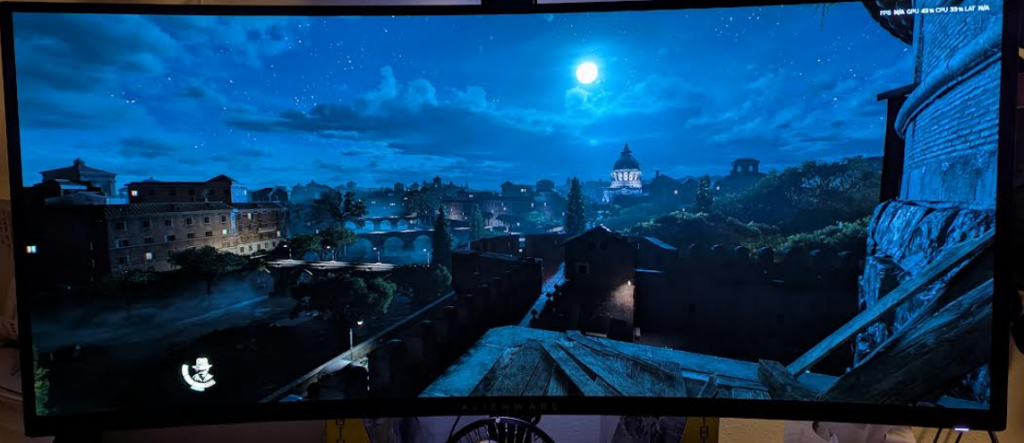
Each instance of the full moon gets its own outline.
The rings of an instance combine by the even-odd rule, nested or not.
[[[583,84],[592,84],[598,78],[598,68],[596,64],[592,62],[583,62],[576,68],[576,77],[579,82]]]

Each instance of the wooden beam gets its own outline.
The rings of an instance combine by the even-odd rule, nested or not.
[[[786,367],[791,374],[799,374],[808,370],[815,364],[869,326],[879,320],[905,301],[925,290],[958,265],[975,256],[994,242],[994,231],[990,230],[977,238],[969,240],[946,250],[937,259],[914,276],[897,287],[871,307],[859,314]]]
[[[548,354],[557,367],[568,377],[569,381],[581,391],[584,396],[603,396],[614,395],[607,392],[595,381],[589,377],[563,349],[553,342],[543,342],[542,347]]]
[[[574,345],[570,343],[556,342],[562,349],[592,372],[596,374],[598,378],[612,388],[620,395],[630,397],[643,397],[659,395],[658,387],[663,390],[665,386],[644,386],[639,383],[643,380],[639,377],[633,377],[625,366],[622,361],[609,361],[583,345]]]
[[[718,388],[717,379],[715,375],[710,375],[707,381],[704,385],[700,390],[697,396],[699,398],[713,398],[717,396],[718,392]]]
[[[990,361],[993,300],[993,284],[991,278],[932,315],[917,317],[886,341],[860,365],[838,379],[835,384],[818,397],[824,401],[847,402],[865,402],[906,405],[933,398],[942,393],[951,384]]]
[[[761,381],[765,386],[771,399],[776,400],[803,400],[801,401],[813,400],[816,396],[812,390],[804,386],[778,362],[766,360],[760,360],[758,367],[758,374]]]
[[[631,365],[639,371],[628,369],[622,374],[629,373],[638,384],[648,387],[648,391],[653,390],[666,397],[689,397],[681,366],[672,362],[649,360],[644,360],[623,352],[597,340],[585,336],[577,331],[570,331],[566,334],[570,339],[597,353],[620,361],[625,365]],[[657,384],[662,386],[653,387]]]

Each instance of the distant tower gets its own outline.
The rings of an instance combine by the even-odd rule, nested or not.
[[[632,152],[626,142],[624,149],[621,152],[620,156],[614,164],[611,174],[612,182],[608,189],[605,190],[604,197],[605,202],[609,202],[618,196],[638,196],[642,194],[642,184],[641,180],[642,176],[639,163],[632,155]]]

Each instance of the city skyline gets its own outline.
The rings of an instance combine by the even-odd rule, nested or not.
[[[479,189],[496,189],[505,180],[529,184],[547,178],[560,185],[568,176],[604,181],[623,144],[629,142],[648,180],[656,170],[673,177],[728,173],[730,160],[741,157],[758,157],[765,172],[813,159],[831,160],[854,155],[881,155],[884,132],[884,107],[874,96],[910,82],[910,48],[883,31],[859,4],[840,4],[825,11],[812,5],[639,13],[466,17],[186,17],[18,15],[15,20],[24,183],[37,184],[40,171],[63,167],[80,157],[93,167],[117,173],[119,184],[154,178],[167,181],[206,180],[223,172],[254,189],[314,181],[334,185],[352,181],[368,189],[440,176],[446,181]],[[600,69],[596,82],[585,84],[574,76],[577,65],[591,61]],[[85,31],[95,39],[77,39]]]

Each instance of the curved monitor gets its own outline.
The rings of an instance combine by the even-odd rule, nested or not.
[[[528,6],[511,11],[475,7],[199,7],[4,3],[3,61],[28,428],[34,434],[74,429],[381,415],[601,413],[814,419],[1000,429],[1005,424],[1007,321],[1002,305],[1011,289],[1004,252],[1014,95],[1013,3],[1000,0],[752,4],[748,2],[640,2]]]

